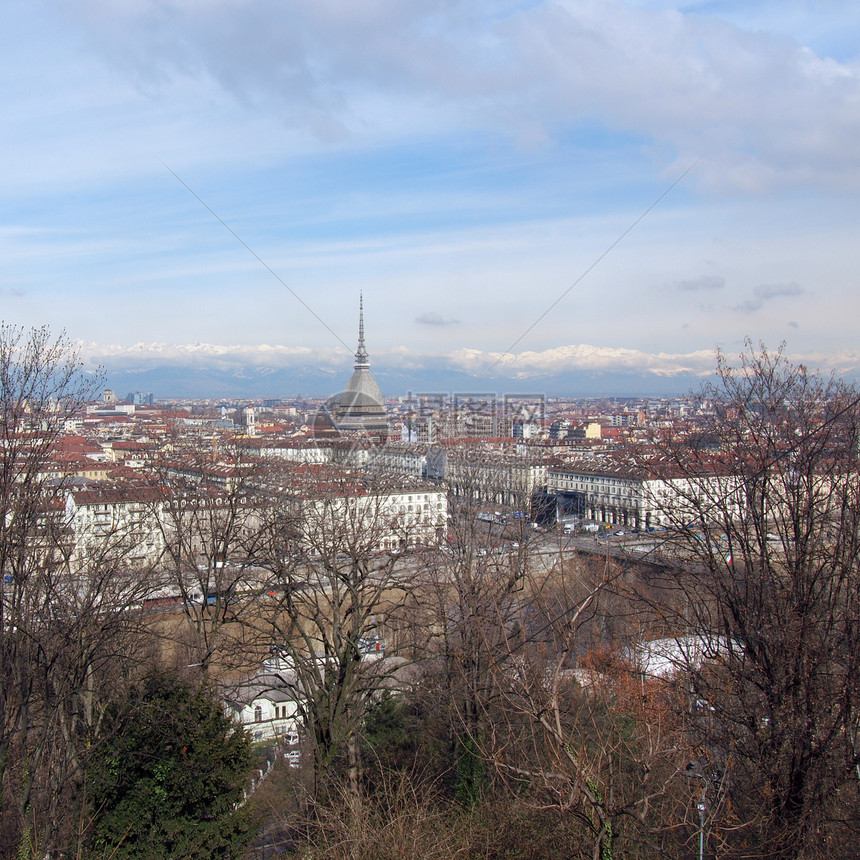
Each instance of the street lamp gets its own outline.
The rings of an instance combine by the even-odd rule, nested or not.
[[[702,795],[700,800],[697,805],[699,820],[699,860],[704,860],[704,849],[705,817],[707,796],[707,792],[709,781],[708,777],[701,771],[697,762],[691,762],[687,763],[686,773],[689,778],[694,778],[702,780]]]

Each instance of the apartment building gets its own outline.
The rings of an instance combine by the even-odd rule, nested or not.
[[[715,508],[726,499],[739,510],[743,502],[741,476],[724,474],[714,470],[704,471],[696,477],[683,476],[666,466],[645,467],[622,464],[608,464],[601,466],[556,466],[547,470],[547,492],[554,495],[567,516],[577,516],[609,524],[641,528],[667,525],[694,518],[711,503]]]

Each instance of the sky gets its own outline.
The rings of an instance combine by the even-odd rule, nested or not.
[[[0,41],[0,256],[0,316],[8,324],[64,331],[88,360],[112,369],[172,362],[349,368],[356,341],[359,294],[363,292],[367,342],[374,367],[426,372],[439,366],[504,379],[633,369],[663,377],[713,369],[716,348],[734,356],[750,338],[823,370],[855,373],[860,366],[856,277],[860,214],[860,5],[853,0],[666,2],[662,0],[494,0],[34,0],[5,4]]]

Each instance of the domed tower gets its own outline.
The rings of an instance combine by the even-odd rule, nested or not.
[[[387,417],[381,391],[370,369],[370,363],[365,344],[363,314],[363,296],[360,296],[360,308],[358,345],[355,357],[354,371],[346,387],[341,395],[336,424],[338,430],[345,432],[353,432],[372,437],[384,442],[388,433]]]

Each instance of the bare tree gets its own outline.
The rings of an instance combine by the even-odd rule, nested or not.
[[[530,571],[520,600],[517,626],[505,625],[504,646],[489,666],[487,681],[494,695],[483,697],[486,723],[490,728],[481,752],[493,768],[497,781],[506,786],[519,802],[539,809],[557,809],[578,820],[582,837],[578,849],[582,855],[607,860],[621,850],[624,856],[670,849],[666,828],[683,817],[684,764],[682,724],[677,717],[679,693],[670,685],[641,677],[624,642],[600,642],[604,614],[620,608],[619,598],[609,590],[625,572],[607,561],[584,559],[571,553],[550,571]]]
[[[519,483],[511,480],[509,468],[498,469],[498,461],[477,451],[456,457],[447,480],[450,515],[448,542],[425,557],[415,590],[426,614],[432,607],[432,618],[419,627],[427,666],[425,686],[436,685],[435,697],[446,703],[448,752],[453,768],[456,795],[466,804],[476,803],[489,782],[490,770],[486,764],[485,745],[492,732],[491,702],[495,695],[490,668],[506,654],[507,638],[518,627],[523,587],[530,563],[539,564],[538,557],[530,553],[526,517],[507,517],[512,509],[501,506],[500,498],[505,497],[519,513],[528,510],[528,494],[516,493]]]
[[[172,448],[154,470],[153,483],[161,496],[155,501],[156,518],[164,546],[160,576],[164,588],[179,595],[184,628],[180,640],[187,645],[183,659],[205,675],[214,661],[225,667],[246,659],[237,637],[241,637],[241,616],[248,591],[260,587],[251,572],[253,548],[260,520],[259,508],[268,502],[254,490],[254,478],[260,469],[245,461],[240,446],[221,441],[222,453],[216,461],[197,439],[180,441],[175,432]]]
[[[607,558],[588,560],[567,549],[564,542],[532,542],[521,518],[506,519],[503,512],[488,511],[484,500],[498,498],[480,464],[474,470],[458,469],[451,543],[429,571],[438,611],[435,627],[445,670],[440,696],[448,703],[457,761],[457,787],[461,800],[474,803],[482,796],[496,797],[500,788],[526,808],[559,811],[579,822],[581,841],[570,849],[595,858],[611,858],[615,850],[667,851],[673,842],[666,825],[684,821],[687,783],[680,722],[676,716],[678,695],[670,686],[643,683],[624,653],[628,642],[606,642],[607,633],[633,624],[632,610],[617,582],[627,573]]]
[[[401,514],[397,487],[343,473],[327,473],[311,482],[306,475],[300,491],[285,495],[265,510],[255,560],[269,571],[268,600],[263,604],[257,630],[271,646],[273,664],[285,685],[292,687],[313,743],[316,795],[325,789],[325,780],[338,757],[347,753],[349,794],[358,799],[359,785],[356,737],[366,706],[376,691],[385,685],[399,663],[388,657],[378,659],[377,645],[382,649],[382,624],[402,606],[409,574],[397,565],[417,525],[412,516]]]
[[[787,360],[780,351],[754,350],[749,346],[737,368],[719,355],[717,384],[706,386],[701,394],[711,413],[704,434],[706,446],[666,432],[654,440],[664,469],[668,463],[688,488],[683,501],[668,512],[691,561],[676,567],[661,607],[683,636],[697,636],[711,659],[692,659],[686,667],[694,698],[705,705],[707,721],[691,715],[690,734],[697,739],[702,758],[725,770],[733,812],[720,822],[727,837],[726,850],[753,849],[768,856],[834,856],[855,843],[858,817],[858,751],[856,745],[860,699],[858,596],[860,561],[860,475],[857,468],[860,425],[857,391],[836,380],[819,378]]]
[[[83,755],[97,732],[100,703],[106,695],[105,687],[116,683],[123,658],[131,659],[134,616],[128,611],[139,603],[144,590],[138,572],[124,565],[115,533],[106,538],[107,549],[94,550],[82,562],[66,509],[66,486],[50,467],[54,447],[69,417],[91,398],[99,380],[85,376],[76,352],[62,335],[56,339],[44,328],[28,332],[5,326],[0,327],[0,556],[0,807],[3,855],[45,853],[72,839],[84,809],[81,795]]]

